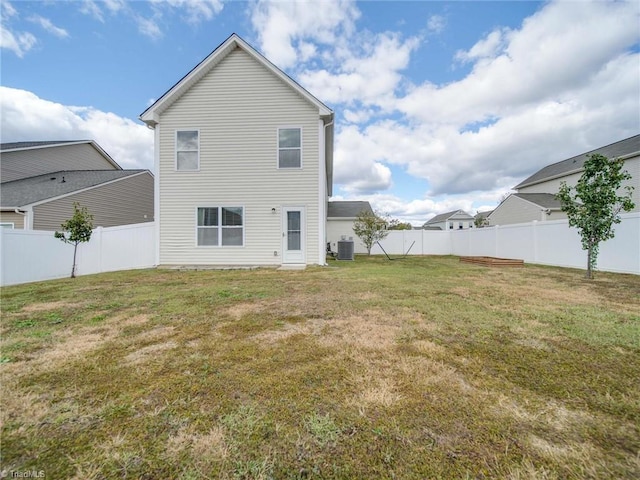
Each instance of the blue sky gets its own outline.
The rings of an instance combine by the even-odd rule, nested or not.
[[[639,3],[635,2],[409,2],[329,0],[302,2],[171,0],[143,1],[2,1],[1,73],[2,141],[93,138],[125,168],[152,168],[153,134],[137,120],[140,113],[235,31],[336,112],[335,199],[366,199],[381,211],[419,225],[436,214],[460,208],[472,213],[494,207],[510,188],[546,164],[640,133]]]

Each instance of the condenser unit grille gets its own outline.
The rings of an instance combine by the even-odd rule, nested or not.
[[[338,247],[338,251],[337,258],[339,260],[354,260],[354,241],[338,241],[337,243]]]

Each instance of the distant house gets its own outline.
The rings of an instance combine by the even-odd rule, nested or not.
[[[490,225],[501,225],[560,219],[566,218],[566,214],[562,213],[560,203],[555,196],[558,192],[562,182],[566,182],[570,186],[575,186],[583,171],[584,163],[591,154],[601,154],[611,159],[620,158],[624,160],[624,169],[632,175],[632,179],[623,184],[634,186],[633,199],[635,206],[635,211],[640,211],[640,134],[626,139],[570,158],[547,166],[530,176],[514,188],[517,193],[512,194],[503,201],[488,217]]]
[[[76,141],[48,141],[5,143],[0,145],[0,225],[5,228],[44,230],[55,230],[72,215],[74,201],[86,207],[93,216],[95,226],[105,227],[154,221],[153,176],[148,170],[123,170],[94,140]]]
[[[474,228],[474,217],[462,210],[457,210],[437,215],[429,220],[423,225],[423,229],[430,229],[430,230],[439,228],[441,230],[463,229]]]
[[[489,211],[479,212],[478,211],[474,217],[474,226],[475,226],[479,228],[485,227],[490,225],[489,224],[488,216],[494,211],[492,210]]]
[[[373,213],[370,203],[366,201],[332,201],[328,203],[327,224],[327,240],[330,244],[332,251],[337,251],[337,242],[342,239],[353,239],[355,253],[367,253],[367,249],[355,234],[353,229],[354,223],[358,215],[362,212],[368,212]]]
[[[145,111],[139,117],[155,131],[157,240],[156,251],[158,265],[278,265],[289,266],[326,263],[326,237],[328,199],[331,194],[333,165],[333,111],[294,81],[237,35],[233,34]]]

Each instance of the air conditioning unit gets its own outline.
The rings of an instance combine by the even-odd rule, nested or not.
[[[337,258],[339,260],[354,260],[354,241],[338,241],[337,244],[338,249]]]

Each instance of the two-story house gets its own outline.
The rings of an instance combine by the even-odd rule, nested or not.
[[[76,140],[72,141],[39,141],[4,143],[0,145],[0,227],[33,230],[57,230],[73,213],[73,204],[78,203],[87,208],[94,218],[94,225],[106,227],[154,221],[154,179],[150,171],[142,169],[136,170],[122,169],[94,140]]]
[[[619,158],[624,160],[624,169],[630,173],[632,178],[624,182],[622,186],[630,185],[634,187],[632,199],[635,204],[635,211],[640,211],[640,134],[570,158],[546,166],[524,180],[513,188],[517,191],[508,197],[488,216],[489,225],[503,225],[536,221],[541,221],[565,219],[566,215],[561,209],[561,205],[556,196],[563,181],[574,187],[584,170],[584,163],[591,154],[601,154],[611,159]]]
[[[332,188],[333,150],[333,111],[294,81],[237,35],[233,34],[140,115],[141,120],[155,130],[156,213],[157,235],[156,253],[158,265],[295,265],[324,264],[326,260],[326,236],[327,204]]]

